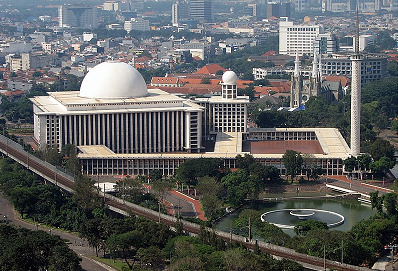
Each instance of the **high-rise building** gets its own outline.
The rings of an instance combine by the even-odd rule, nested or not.
[[[363,85],[374,81],[379,80],[388,76],[387,63],[387,56],[382,54],[368,54],[366,55],[362,55],[361,61],[362,65],[361,64],[360,80]],[[353,73],[352,67],[352,63],[349,53],[334,53],[327,57],[322,58],[322,73],[325,75],[338,75],[349,76]]]
[[[125,31],[130,32],[131,30],[146,31],[150,31],[150,26],[149,21],[141,18],[132,18],[128,21],[125,21],[124,26],[124,30],[127,30]]]
[[[285,2],[281,3],[277,2],[268,2],[267,5],[267,18],[276,17],[276,18],[285,17],[290,17],[291,11],[291,3],[289,2]]]
[[[287,17],[281,17],[279,24],[279,53],[294,56],[298,53],[300,57],[304,54],[311,55],[313,54],[314,42],[318,35],[324,33],[324,28],[320,25],[312,25],[308,24],[302,25],[294,25],[294,22],[289,21]]]
[[[208,22],[212,22],[214,20],[213,5],[213,1],[211,0],[190,0],[190,16],[192,19],[196,19],[200,21]]]
[[[130,3],[126,1],[105,1],[103,5],[103,10],[112,11],[130,11]]]
[[[330,33],[322,33],[324,34],[320,34],[315,38],[314,45],[314,51],[318,53],[319,54],[328,54],[333,53],[338,51],[337,44],[337,37],[334,35]]]
[[[175,26],[177,26],[180,21],[189,19],[190,17],[190,6],[188,2],[184,0],[181,1],[177,0],[177,2],[176,3],[172,5],[172,24]]]
[[[294,5],[296,13],[297,12],[306,12],[310,10],[309,0],[294,0]]]
[[[69,27],[90,28],[96,28],[98,24],[96,7],[85,5],[63,5],[59,7],[59,27]]]

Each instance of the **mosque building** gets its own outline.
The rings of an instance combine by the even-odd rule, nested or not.
[[[237,75],[232,71],[225,72],[220,83],[221,95],[208,98],[185,99],[168,93],[159,89],[148,89],[142,76],[136,69],[126,63],[116,62],[104,62],[91,69],[85,77],[79,91],[48,92],[49,96],[37,96],[32,98],[34,113],[34,136],[39,148],[59,148],[67,144],[75,144],[79,151],[78,156],[82,165],[82,172],[89,175],[134,175],[147,174],[152,170],[159,169],[166,175],[172,175],[179,166],[188,159],[199,158],[218,158],[223,160],[226,167],[234,168],[236,155],[251,154],[256,159],[264,164],[277,166],[283,175],[285,170],[281,159],[287,148],[310,154],[311,161],[323,169],[325,174],[335,175],[342,173],[342,161],[350,155],[350,149],[337,129],[331,128],[281,128],[266,129],[252,128],[248,126],[248,111],[249,97],[237,95]]]

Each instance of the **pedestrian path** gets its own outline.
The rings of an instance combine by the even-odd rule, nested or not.
[[[381,184],[378,182],[373,182],[371,183],[358,181],[354,181],[347,178],[347,176],[343,175],[329,175],[325,177],[335,180],[336,180],[341,182],[336,184],[336,185],[340,185],[346,188],[348,184],[350,187],[350,189],[354,189],[357,191],[361,191],[367,193],[367,194],[374,191],[378,191],[382,193],[394,193],[394,191],[390,189],[384,187],[378,186]]]
[[[170,193],[192,204],[195,210],[197,218],[198,218],[203,221],[206,221],[206,218],[203,210],[200,201],[195,199],[180,192],[175,190],[171,190]]]

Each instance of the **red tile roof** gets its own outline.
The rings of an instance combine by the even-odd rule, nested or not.
[[[152,79],[152,83],[167,83],[174,84],[178,83],[179,78],[171,77],[153,77]]]
[[[217,64],[210,64],[203,67],[195,73],[198,74],[216,74],[216,72],[220,70],[224,72],[227,71],[226,69]]]
[[[342,86],[343,87],[347,86],[349,84],[350,80],[350,79],[344,76],[323,76],[323,77],[326,81],[339,82],[339,80]]]

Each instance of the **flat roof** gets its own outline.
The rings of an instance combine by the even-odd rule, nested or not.
[[[108,148],[104,146],[78,146],[81,152],[78,157],[82,159],[88,159],[92,158],[97,159],[149,159],[175,159],[206,158],[227,158],[231,159],[235,158],[237,154],[251,153],[254,158],[272,158],[281,159],[285,151],[291,148],[294,144],[298,144],[296,140],[276,141],[258,141],[266,146],[274,144],[278,145],[277,148],[268,148],[263,151],[259,148],[252,152],[244,152],[239,144],[241,140],[242,133],[224,133],[224,135],[219,137],[219,141],[216,141],[216,145],[213,152],[193,153],[186,153],[182,152],[176,153],[151,153],[129,154],[116,154]],[[329,159],[334,158],[347,159],[350,155],[350,149],[337,128],[275,128],[273,129],[255,129],[255,131],[259,131],[302,132],[315,132],[318,140],[316,142],[309,140],[300,142],[301,148],[312,146],[314,152],[304,151],[302,153],[312,154],[314,158],[325,158]]]
[[[148,89],[149,95],[144,97],[131,98],[101,99],[79,97],[80,91],[74,91],[48,92],[49,96],[36,96],[30,99],[39,109],[42,112],[35,112],[35,114],[83,114],[104,113],[137,111],[147,111],[191,110],[197,111],[203,108],[197,104],[161,90],[159,89]]]

